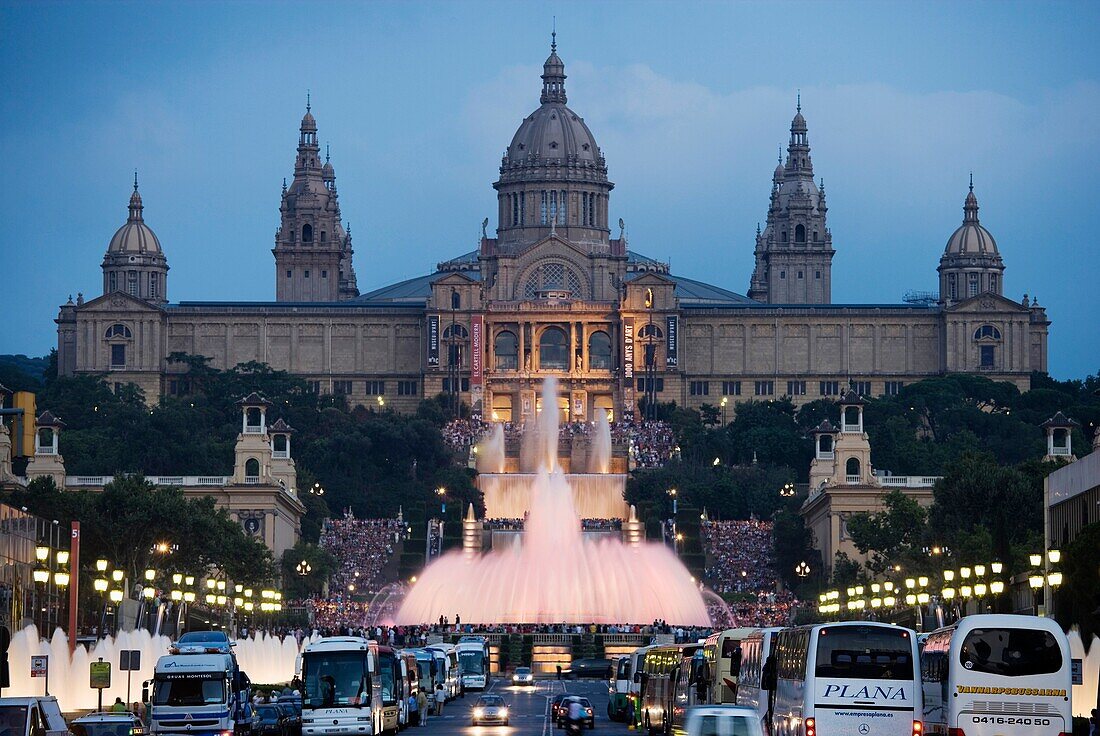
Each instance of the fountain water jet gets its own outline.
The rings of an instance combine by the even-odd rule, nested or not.
[[[588,466],[589,472],[605,474],[610,472],[612,446],[611,433],[606,411],[597,409],[597,417],[595,423],[595,432],[591,439]]]
[[[647,544],[628,546],[616,539],[584,540],[569,481],[558,465],[557,385],[552,377],[544,382],[541,414],[527,427],[523,442],[525,466],[538,469],[530,477],[530,508],[521,544],[471,557],[452,551],[428,567],[420,576],[395,616],[396,624],[419,624],[458,613],[464,621],[483,623],[559,623],[564,621],[603,623],[646,623],[659,618],[678,625],[708,625],[706,608],[697,585],[673,552],[663,545]]]
[[[503,425],[498,423],[493,427],[492,431],[483,438],[477,446],[477,469],[479,473],[503,473],[505,466],[505,442]]]

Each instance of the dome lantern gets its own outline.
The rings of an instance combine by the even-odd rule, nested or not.
[[[145,222],[143,215],[143,202],[138,186],[137,172],[135,172],[132,193],[129,200],[127,221],[112,236],[101,266],[104,277],[104,293],[125,292],[135,297],[158,304],[166,303],[168,265],[157,236]]]
[[[1004,265],[995,238],[979,221],[979,203],[974,192],[973,177],[971,173],[969,190],[964,202],[964,216],[962,224],[949,237],[938,268],[940,275],[940,301],[946,303],[968,298],[984,293],[1003,294],[1003,279]]]

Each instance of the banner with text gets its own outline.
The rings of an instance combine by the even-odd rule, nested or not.
[[[635,412],[634,391],[634,354],[635,322],[633,317],[623,318],[623,390],[624,416],[633,417]]]
[[[428,328],[427,332],[428,346],[428,367],[439,367],[439,315],[430,315],[428,318]]]
[[[471,320],[471,379],[470,377],[472,407],[476,413],[480,413],[484,392],[483,388],[484,382],[483,372],[484,350],[484,333],[485,327],[483,314],[473,314]]]
[[[678,318],[675,316],[667,316],[666,333],[667,338],[666,349],[666,367],[672,368],[676,368],[678,364],[678,354],[677,350],[678,338]]]

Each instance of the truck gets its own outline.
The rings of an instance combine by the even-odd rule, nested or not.
[[[10,697],[0,698],[0,734],[7,736],[68,736],[68,728],[62,714],[56,698],[52,696],[40,696],[36,697]]]
[[[160,657],[155,666],[150,700],[147,682],[143,688],[143,697],[149,701],[149,730],[152,735],[162,736],[245,736],[251,733],[255,714],[251,702],[251,684],[246,674],[240,668],[227,641],[173,646],[167,655]]]

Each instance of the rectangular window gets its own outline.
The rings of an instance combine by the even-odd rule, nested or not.
[[[799,270],[797,276],[798,279],[803,279],[803,271]]]
[[[980,348],[980,367],[983,369],[990,369],[994,368],[995,358],[995,346],[989,345],[982,345]]]
[[[871,381],[851,381],[851,389],[858,395],[862,397],[871,397]]]
[[[780,279],[785,279],[785,270],[781,270],[780,273]]]
[[[108,279],[109,283],[108,290],[109,292],[113,292],[118,290],[117,276],[117,272],[112,271],[108,275]]]
[[[564,191],[560,191],[560,199],[558,207],[558,217],[557,224],[562,225],[566,225],[567,205],[567,193]]]
[[[127,293],[133,296],[138,296],[138,273],[135,271],[129,271],[127,274]]]
[[[519,215],[519,196],[515,194],[511,195],[512,207],[512,225],[514,226],[518,225]]]
[[[801,396],[806,394],[806,381],[787,381],[787,394],[791,396]]]
[[[455,383],[455,391],[460,392],[469,392],[469,378],[460,378]],[[452,391],[451,379],[447,378],[443,378],[443,391],[446,393]]]
[[[904,385],[904,383],[900,381],[886,381],[884,385],[884,395],[889,396],[897,396]]]
[[[525,223],[525,212],[526,192],[521,192],[519,196],[520,196],[520,224]]]
[[[380,396],[385,395],[385,381],[366,381],[366,394],[369,396]]]
[[[348,380],[333,380],[333,393],[336,395],[349,395],[352,391],[352,381]]]
[[[741,396],[741,381],[722,381],[722,394],[725,396]]]
[[[417,392],[417,381],[398,381],[398,396],[415,396]]]
[[[310,272],[309,270],[305,270],[304,273],[304,278],[309,278],[310,276]]]
[[[769,396],[774,395],[774,381],[755,381],[754,393],[758,396]]]
[[[321,275],[322,278],[327,278],[327,270],[322,270]]]
[[[989,291],[995,293],[997,292],[997,275],[989,275]]]
[[[121,369],[126,367],[126,346],[123,344],[114,344],[110,346],[111,353],[110,356],[110,365],[112,369]]]
[[[320,394],[320,380],[309,380],[306,382],[307,386],[307,392],[314,394]]]
[[[286,273],[286,278],[291,278],[292,276],[292,272],[291,270],[287,270]]]
[[[971,273],[968,277],[968,296],[972,297],[977,295],[979,291],[979,274]]]
[[[691,381],[689,385],[690,395],[697,396],[709,395],[709,382],[705,381]]]
[[[836,396],[840,394],[839,385],[839,381],[820,381],[820,396]]]
[[[149,273],[149,292],[151,298],[156,298],[159,293],[159,283],[158,274],[154,273]]]
[[[821,277],[821,272],[819,271],[815,271],[815,277],[816,279],[820,279]],[[816,232],[815,235],[816,236]],[[816,241],[816,237],[815,238]]]
[[[589,224],[593,226],[596,224],[595,207],[596,194],[590,192],[589,197]]]
[[[663,377],[659,377],[654,379],[637,378],[637,390],[644,393],[647,389],[647,383],[652,386],[654,386],[654,391],[658,393],[663,392],[664,388]]]
[[[541,190],[540,217],[540,224],[544,225],[548,224],[548,195],[546,190]]]

